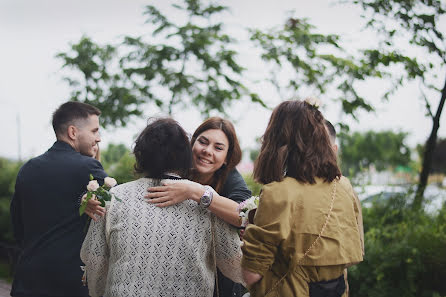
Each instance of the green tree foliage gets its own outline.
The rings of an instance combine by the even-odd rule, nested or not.
[[[122,144],[109,144],[106,150],[101,152],[101,161],[107,174],[117,180],[118,184],[120,184],[134,180],[137,177],[134,173],[134,169],[135,159],[128,148],[127,148]]]
[[[392,67],[397,74],[392,74],[393,86],[386,95],[392,94],[399,87],[403,86],[409,81],[417,81],[420,86],[420,96],[424,101],[428,117],[432,119],[432,129],[429,137],[426,141],[416,198],[413,204],[414,208],[419,209],[423,201],[423,194],[427,184],[428,176],[432,168],[433,154],[435,148],[441,115],[446,99],[446,78],[445,74],[446,58],[446,46],[444,34],[439,26],[439,18],[445,16],[446,10],[446,2],[439,0],[391,0],[387,1],[379,0],[352,0],[348,1],[361,6],[364,10],[364,18],[368,20],[367,25],[377,31],[381,39],[377,43],[377,47],[364,52],[364,60],[369,63],[371,68],[382,69]],[[436,112],[431,106],[432,101],[437,104]]]
[[[348,278],[350,287],[351,296],[384,297],[404,296],[409,297],[419,297],[446,296],[446,254],[444,250],[446,243],[446,209],[445,205],[436,215],[429,215],[421,211],[413,211],[405,196],[404,195],[394,197],[386,203],[375,203],[371,208],[363,208],[363,213],[365,233],[365,258],[361,264],[349,268]]]
[[[257,196],[261,193],[260,192],[262,185],[253,180],[252,174],[244,174],[243,177],[248,187],[251,191],[253,196]]]
[[[99,46],[85,36],[78,43],[73,45],[68,53],[61,53],[57,56],[64,61],[64,66],[75,70],[82,78],[77,80],[71,76],[65,78],[73,89],[71,100],[87,102],[101,108],[103,124],[124,125],[131,115],[140,115],[141,104],[145,102],[171,114],[175,106],[182,108],[192,106],[198,107],[206,117],[212,109],[224,113],[224,108],[234,100],[247,96],[254,102],[263,103],[257,94],[252,93],[242,84],[244,68],[236,62],[237,52],[232,48],[236,41],[224,32],[222,22],[214,22],[215,16],[223,13],[228,9],[223,6],[197,0],[184,0],[182,5],[178,4],[172,5],[177,11],[175,17],[169,18],[152,5],[147,6],[144,13],[151,30],[143,36],[134,37],[126,36],[120,44]],[[185,22],[180,22],[184,18]]]
[[[333,34],[325,35],[316,32],[315,28],[304,19],[299,19],[291,17],[282,27],[271,29],[265,32],[258,30],[252,30],[251,40],[261,48],[262,52],[261,57],[271,68],[269,81],[277,88],[282,98],[293,98],[297,95],[306,96],[310,94],[319,95],[331,91],[330,98],[341,102],[343,110],[354,117],[354,111],[360,108],[370,112],[373,108],[364,97],[358,94],[355,88],[356,82],[361,81],[369,77],[382,77],[382,73],[368,64],[347,54],[340,46],[341,37]],[[286,77],[291,77],[284,80],[279,79],[286,73]],[[288,94],[283,93],[288,90]]]
[[[390,131],[377,132],[371,131],[363,133],[356,132],[352,134],[340,133],[339,137],[340,149],[340,155],[342,172],[346,175],[354,175],[364,169],[368,169],[369,165],[374,165],[377,170],[383,170],[398,166],[408,166],[411,161],[410,149],[405,143],[406,133],[401,132],[397,133]]]
[[[22,164],[21,162],[13,161],[4,158],[0,158],[0,242],[8,243],[12,243],[14,241],[13,238],[9,207],[10,209],[10,202],[13,195],[14,191],[15,182],[17,174]]]
[[[109,169],[110,166],[112,166],[118,162],[124,155],[129,154],[130,154],[130,150],[123,144],[114,144],[112,143],[108,145],[106,149],[101,152],[101,162],[104,167],[104,169]]]
[[[101,46],[93,42],[90,38],[83,36],[78,43],[71,45],[70,51],[66,53],[60,53],[56,56],[64,61],[64,67],[76,70],[75,75],[64,77],[72,90],[70,100],[75,101],[79,101],[91,104],[97,107],[102,111],[101,124],[105,126],[112,125],[118,125],[125,126],[128,119],[132,116],[140,116],[142,113],[138,107],[145,102],[137,91],[133,89],[133,85],[129,78],[123,75],[121,68],[117,67],[118,52],[117,47],[110,45]]]

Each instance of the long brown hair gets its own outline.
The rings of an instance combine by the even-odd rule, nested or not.
[[[229,121],[225,119],[218,117],[211,117],[206,120],[197,128],[192,136],[191,141],[192,148],[198,136],[204,132],[211,129],[221,130],[226,136],[228,140],[229,144],[227,155],[225,160],[225,164],[214,173],[210,185],[219,193],[221,191],[228,175],[229,171],[233,169],[240,162],[242,153],[240,147],[239,143],[233,124]],[[199,174],[195,169],[193,172],[192,179],[196,180]]]
[[[315,184],[315,177],[319,177],[328,182],[341,175],[340,169],[337,165],[335,152],[332,149],[327,131],[324,125],[324,119],[320,111],[311,105],[305,102],[297,100],[283,102],[276,107],[272,114],[266,130],[263,136],[261,149],[258,157],[255,163],[253,175],[256,181],[265,184],[275,181],[281,181],[286,176],[292,177],[301,182]]]

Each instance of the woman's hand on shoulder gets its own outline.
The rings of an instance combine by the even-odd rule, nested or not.
[[[196,183],[192,182],[176,182],[174,183],[166,183],[161,186],[153,187],[148,188],[148,194],[144,195],[148,203],[154,204],[159,207],[164,207],[174,205],[182,202],[188,199],[192,199],[197,201],[197,193],[205,191],[202,186]]]

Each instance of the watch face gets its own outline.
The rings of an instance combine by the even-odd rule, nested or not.
[[[201,199],[201,203],[206,206],[210,204],[211,201],[210,196],[205,195],[207,196],[202,196]]]

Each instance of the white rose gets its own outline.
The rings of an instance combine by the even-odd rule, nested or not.
[[[90,191],[96,191],[99,187],[99,185],[97,181],[96,180],[92,180],[88,183],[87,188],[87,190]]]
[[[113,178],[109,177],[105,177],[104,182],[105,186],[109,187],[110,188],[114,187],[117,183],[117,181]]]

